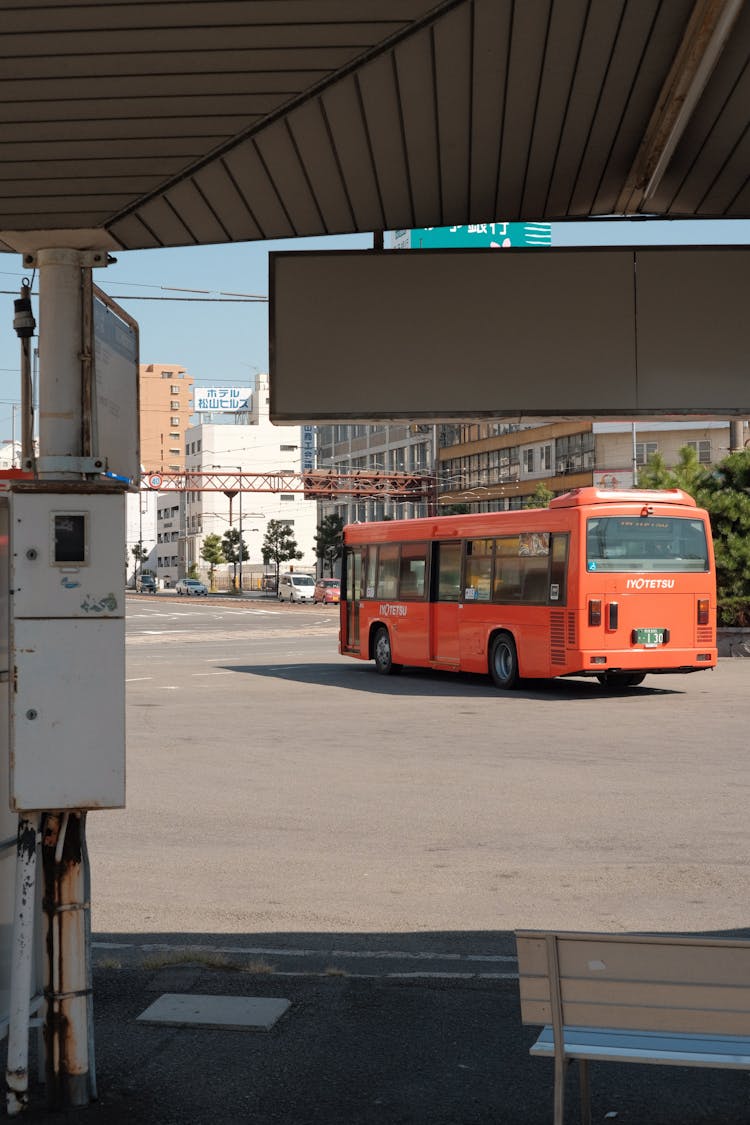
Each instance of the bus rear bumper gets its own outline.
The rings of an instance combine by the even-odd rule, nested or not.
[[[718,660],[718,648],[703,648],[666,653],[662,650],[647,650],[580,653],[579,671],[570,674],[597,676],[607,673],[659,674],[684,674],[716,667]]]

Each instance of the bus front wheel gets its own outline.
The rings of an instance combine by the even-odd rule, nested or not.
[[[511,689],[517,685],[519,677],[518,672],[518,661],[516,647],[512,637],[508,634],[502,633],[495,637],[491,646],[489,663],[490,675],[496,687],[507,690]]]
[[[599,683],[607,689],[616,690],[625,690],[640,685],[645,678],[645,674],[631,673],[605,673],[597,676]]]
[[[401,670],[401,665],[393,663],[389,632],[386,627],[382,626],[377,629],[373,639],[373,653],[376,671],[382,675],[395,674]]]

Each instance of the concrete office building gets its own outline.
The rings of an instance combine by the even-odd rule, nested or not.
[[[692,444],[701,464],[709,465],[726,458],[730,449],[730,422],[683,421],[662,423],[642,420],[634,424],[627,422],[558,422],[529,426],[499,426],[493,423],[441,426],[437,470],[439,507],[465,502],[474,512],[522,508],[541,481],[555,494],[586,485],[616,488],[632,488],[638,470],[645,465],[651,453],[660,453],[669,467],[677,464],[681,447]]]
[[[435,462],[435,448],[438,427],[431,425],[414,425],[394,424],[366,425],[344,424],[317,427],[317,467],[347,474],[359,471],[374,472],[418,472],[431,473]],[[412,518],[427,515],[427,504],[376,499],[359,500],[343,496],[340,500],[320,501],[321,518],[332,513],[341,516],[346,523],[378,520],[386,516],[397,518]]]
[[[189,491],[183,494],[184,510],[173,512],[179,498],[175,494],[159,496],[163,514],[158,530],[162,536],[160,573],[172,580],[184,575],[194,564],[205,581],[209,566],[200,558],[205,536],[214,533],[221,538],[231,526],[238,530],[242,519],[242,536],[249,554],[248,562],[243,564],[243,584],[246,589],[258,586],[263,569],[261,549],[269,519],[282,520],[289,524],[303,559],[290,563],[297,570],[315,573],[315,538],[317,527],[317,506],[315,501],[305,499],[303,492],[245,492],[229,497],[223,492]],[[300,474],[302,462],[302,435],[300,427],[279,427],[271,424],[268,415],[268,375],[259,374],[245,412],[227,416],[225,422],[203,422],[188,429],[185,435],[185,467],[189,471],[210,473],[214,471],[264,473],[284,470]],[[220,585],[227,585],[234,568],[226,564],[216,572]],[[179,534],[174,540],[175,520],[179,520]],[[283,572],[290,564],[281,564]]]

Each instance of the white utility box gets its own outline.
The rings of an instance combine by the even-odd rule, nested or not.
[[[9,535],[10,805],[17,811],[123,807],[125,800],[125,500],[124,493],[62,482],[23,482],[7,495]]]

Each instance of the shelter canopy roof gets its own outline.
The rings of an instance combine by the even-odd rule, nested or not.
[[[101,0],[94,4],[63,0],[0,1],[2,27],[0,249],[19,251],[52,245],[132,249],[507,220],[559,220],[607,215],[714,218],[750,218],[750,6],[739,0],[360,0]]]

